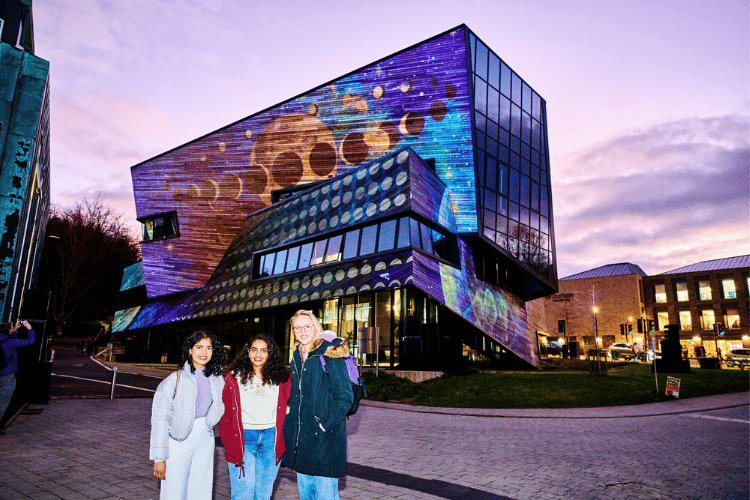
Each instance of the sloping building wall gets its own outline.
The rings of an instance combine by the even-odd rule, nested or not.
[[[5,321],[16,318],[23,302],[24,290],[35,287],[49,207],[49,107],[48,84],[49,62],[4,43],[0,44],[0,160],[0,320]]]

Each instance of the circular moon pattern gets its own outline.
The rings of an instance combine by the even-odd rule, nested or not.
[[[385,96],[385,91],[383,86],[376,86],[373,90],[372,94],[375,99],[380,99]]]
[[[412,112],[408,112],[401,120],[399,126],[399,131],[404,135],[419,135],[422,131],[424,129],[425,121],[420,113]]]
[[[438,121],[442,121],[447,114],[448,110],[444,103],[436,101],[431,104],[430,109],[430,114],[433,120]]]
[[[340,155],[345,162],[350,165],[358,165],[366,159],[369,153],[369,148],[362,133],[358,132],[353,132],[344,137],[340,146]]]

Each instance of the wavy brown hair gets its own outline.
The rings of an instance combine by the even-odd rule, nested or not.
[[[212,358],[206,365],[204,371],[206,377],[214,375],[220,376],[223,368],[223,354],[220,343],[216,335],[207,331],[196,331],[185,338],[183,342],[181,359],[183,367],[185,362],[189,361],[191,372],[194,373],[195,369],[189,352],[202,338],[207,338],[211,340],[212,348]]]
[[[281,355],[280,349],[272,336],[265,333],[259,333],[252,337],[247,342],[238,353],[228,367],[228,371],[233,373],[240,383],[247,384],[254,374],[254,370],[253,365],[249,357],[249,351],[252,345],[255,340],[261,340],[266,343],[268,351],[268,357],[266,362],[261,369],[262,380],[264,384],[280,385],[288,380],[290,375],[289,369],[283,361]]]

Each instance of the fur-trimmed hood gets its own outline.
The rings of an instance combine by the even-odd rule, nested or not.
[[[320,335],[313,343],[310,350],[309,355],[324,355],[332,359],[346,358],[350,353],[350,348],[348,339],[341,338],[336,336],[335,333],[329,330],[323,330]],[[324,345],[326,344],[325,348],[322,352],[318,352]]]

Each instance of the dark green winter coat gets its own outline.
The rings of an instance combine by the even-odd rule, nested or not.
[[[349,355],[348,341],[338,338],[330,342],[320,339],[313,342],[308,359],[302,364],[299,349],[295,349],[291,363],[292,379],[292,389],[289,401],[290,411],[284,422],[284,437],[286,445],[285,466],[302,474],[339,478],[345,476],[346,456],[346,415],[353,402],[353,394],[344,359]],[[324,354],[328,373],[323,370],[320,358]]]

